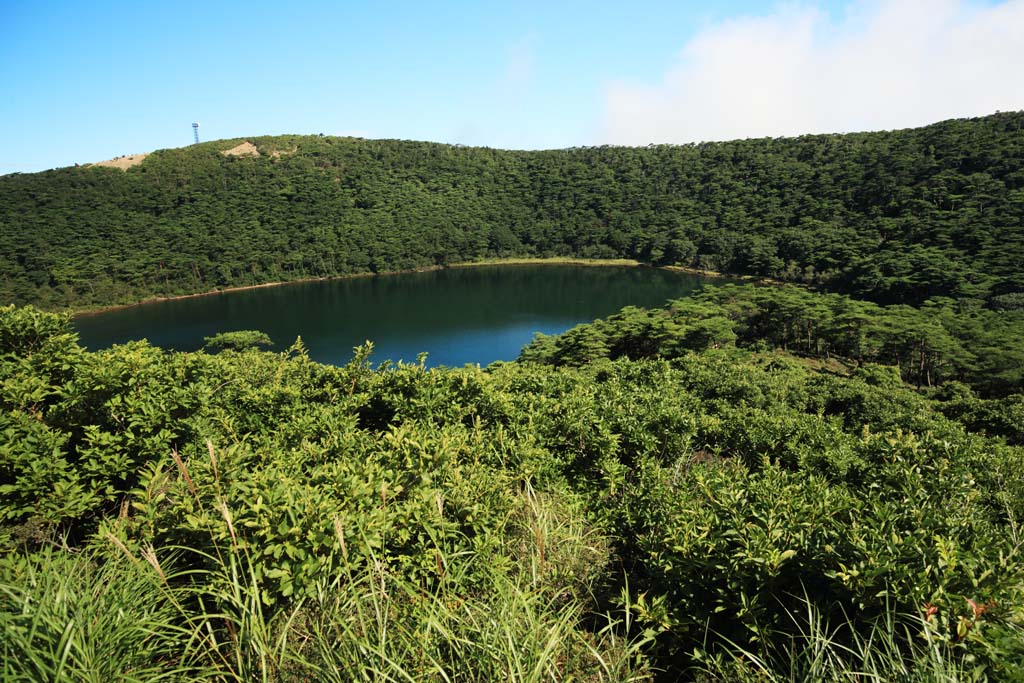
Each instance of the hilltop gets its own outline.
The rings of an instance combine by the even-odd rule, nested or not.
[[[224,140],[154,152],[121,169],[95,165],[0,177],[0,300],[55,309],[95,307],[267,282],[411,269],[489,258],[544,256],[619,258],[784,279],[884,303],[920,304],[933,297],[949,297],[996,309],[1021,306],[1024,286],[1024,112],[1011,112],[899,131],[634,148],[596,147],[548,151],[507,151],[421,142],[313,136],[279,136]]]

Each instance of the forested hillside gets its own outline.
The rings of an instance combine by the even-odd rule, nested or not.
[[[920,304],[934,296],[968,300],[995,310],[1024,307],[1024,112],[944,122],[914,130],[640,148],[608,147],[522,152],[415,142],[309,136],[251,137],[258,156],[224,155],[243,141],[227,140],[156,152],[128,169],[88,166],[0,177],[0,300],[54,308],[98,306],[262,282],[419,268],[493,257],[526,256],[628,257],[652,264],[673,264],[803,282],[883,303]]]

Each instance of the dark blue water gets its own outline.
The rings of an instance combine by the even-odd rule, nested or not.
[[[650,268],[551,265],[503,265],[294,284],[136,306],[78,318],[73,322],[86,348],[95,349],[142,338],[167,349],[194,350],[203,346],[203,338],[220,332],[247,329],[263,330],[274,340],[277,351],[287,348],[300,335],[314,361],[341,365],[351,359],[353,347],[369,339],[375,343],[373,361],[415,361],[419,352],[427,352],[427,365],[460,366],[467,363],[485,365],[498,360],[514,360],[536,332],[560,333],[579,323],[609,315],[628,305],[655,307],[669,299],[685,297],[709,280],[696,276]]]

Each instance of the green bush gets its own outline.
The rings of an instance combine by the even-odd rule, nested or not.
[[[928,665],[927,652],[942,652],[948,671],[1011,681],[1024,644],[1019,520],[1024,519],[1024,451],[991,425],[1014,425],[1013,397],[980,398],[964,383],[920,391],[901,382],[894,367],[835,363],[777,349],[687,348],[668,359],[597,358],[576,368],[511,362],[486,369],[426,369],[422,363],[370,368],[366,345],[345,368],[313,364],[299,341],[285,352],[169,353],[138,342],[95,353],[82,351],[59,318],[5,308],[13,350],[1,357],[0,492],[5,653],[26,649],[34,673],[7,666],[10,677],[53,676],[54,647],[112,654],[64,662],[69,676],[116,676],[120,670],[237,680],[345,680],[362,664],[374,677],[413,680],[623,680],[737,673],[800,677],[823,651],[833,672],[878,661],[882,672]],[[80,614],[108,627],[112,637],[137,642],[131,623],[154,634],[136,661],[95,630],[61,631]],[[152,602],[152,612],[132,604],[117,613],[130,590]],[[739,296],[722,305],[723,319],[747,305]],[[924,618],[927,638],[902,626]],[[178,647],[185,659],[160,653]]]

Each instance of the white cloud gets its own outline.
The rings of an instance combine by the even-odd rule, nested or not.
[[[991,6],[965,0],[863,0],[855,3],[837,21],[810,5],[784,5],[766,16],[737,18],[708,27],[686,44],[679,58],[657,85],[618,83],[607,86],[601,142],[625,144],[711,140],[911,127],[949,118],[983,115],[999,110],[1024,109],[1024,0],[1007,0]]]

